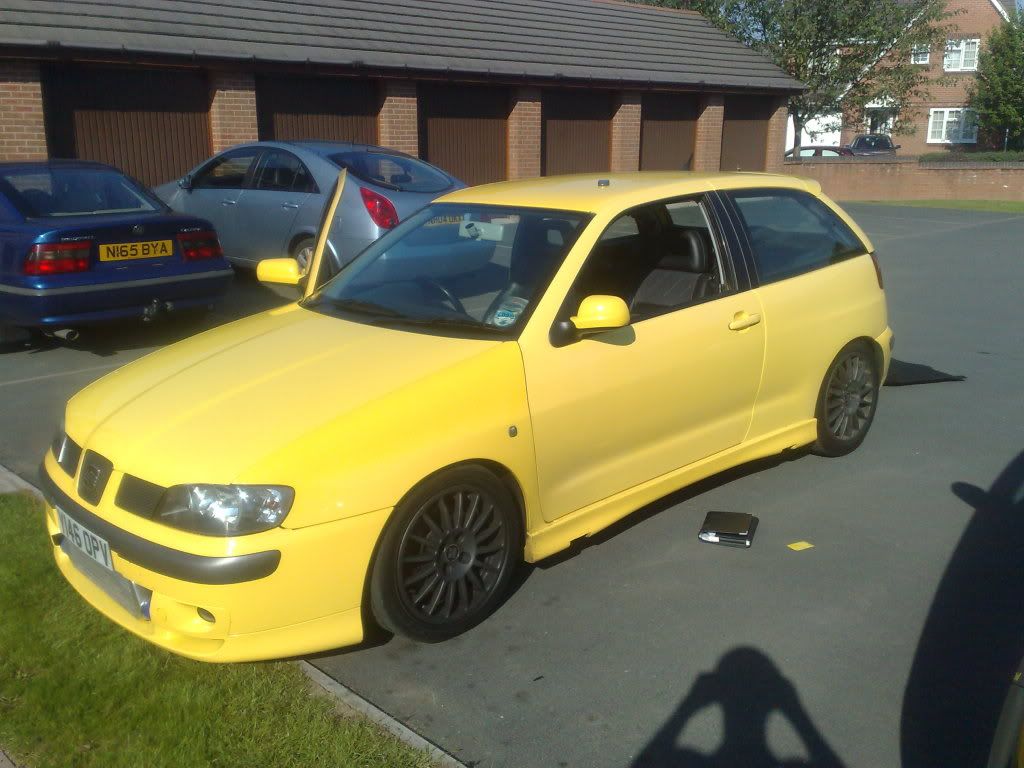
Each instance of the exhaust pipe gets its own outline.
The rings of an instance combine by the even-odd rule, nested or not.
[[[76,341],[79,337],[79,331],[75,329],[62,329],[51,332],[50,335],[65,341],[72,342]]]

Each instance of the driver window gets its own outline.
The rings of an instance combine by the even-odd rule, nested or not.
[[[681,309],[716,297],[728,288],[717,244],[701,200],[690,199],[667,203],[656,203],[631,210],[613,221],[599,239],[570,292],[569,309],[573,311],[586,296],[597,294],[615,295],[623,299],[630,308],[632,322],[637,322]]]
[[[198,173],[193,181],[193,189],[242,189],[259,152],[257,147],[251,147],[228,152],[215,159]]]

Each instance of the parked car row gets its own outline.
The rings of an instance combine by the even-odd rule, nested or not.
[[[817,157],[866,156],[894,155],[901,145],[894,145],[890,136],[883,134],[865,134],[856,136],[850,144],[841,146],[809,145],[796,146],[785,153],[786,159],[795,159]]]
[[[98,163],[62,160],[0,164],[0,344],[26,328],[71,337],[84,325],[124,318],[151,318],[163,313],[209,309],[224,295],[233,273],[230,265],[253,269],[261,260],[290,254],[304,270],[312,252],[325,203],[329,199],[340,169],[347,169],[350,180],[341,207],[343,218],[342,234],[331,243],[330,257],[336,271],[377,238],[441,194],[463,187],[460,181],[428,163],[395,151],[367,145],[321,142],[262,142],[239,146],[211,158],[180,179],[151,191],[114,168]]]

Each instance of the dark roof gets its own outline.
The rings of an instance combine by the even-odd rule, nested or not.
[[[713,26],[697,13],[629,4],[610,0],[8,0],[0,22],[0,45],[23,47],[59,44],[64,47],[278,62],[306,62],[329,65],[493,75],[518,78],[557,78],[657,85],[729,87],[758,90],[797,91],[801,86],[762,56]]]

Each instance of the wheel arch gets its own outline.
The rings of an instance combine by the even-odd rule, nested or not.
[[[305,239],[310,238],[315,239],[317,233],[303,229],[294,234],[289,241],[287,249],[287,255],[292,256],[298,243]]]

